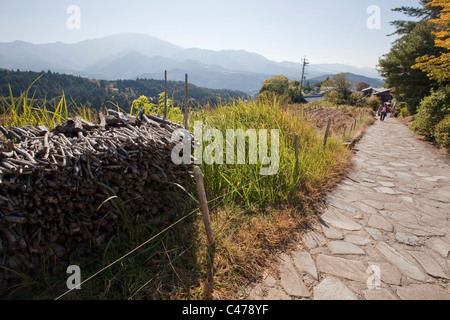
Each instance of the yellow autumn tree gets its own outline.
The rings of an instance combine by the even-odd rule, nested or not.
[[[435,45],[436,46],[444,49],[443,53],[439,56],[429,55],[425,55],[416,59],[416,64],[411,68],[415,69],[419,69],[427,73],[428,77],[441,83],[445,82],[450,80],[450,0],[433,0],[427,5],[435,7],[441,7],[440,17],[436,19],[432,19],[429,21],[435,24],[435,31],[432,33],[436,36]]]

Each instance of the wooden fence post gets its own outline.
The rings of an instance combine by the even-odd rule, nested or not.
[[[185,129],[188,130],[188,119],[189,115],[188,98],[188,74],[185,74],[185,106],[184,113]]]
[[[199,167],[194,167],[194,175],[196,182],[200,200],[200,208],[202,212],[203,216],[203,220],[206,230],[208,243],[211,248],[215,241],[212,229],[207,201],[206,194],[204,187],[202,173]]]
[[[165,105],[164,112],[164,116],[165,120],[167,117],[167,70],[165,70],[165,89],[164,94],[165,92],[164,101]]]
[[[345,139],[346,132],[347,126],[344,126],[343,135],[343,139]]]
[[[299,166],[299,158],[298,160],[299,152],[299,136],[297,135],[296,134],[294,139],[295,151],[295,155],[296,159],[295,166],[295,174],[298,174]]]
[[[330,126],[331,128],[331,123],[332,119],[330,118],[328,121],[328,122],[325,134],[324,141],[324,147],[326,146],[328,137],[329,136]]]

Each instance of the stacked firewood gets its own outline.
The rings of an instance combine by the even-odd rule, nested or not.
[[[0,128],[0,266],[29,274],[38,271],[44,261],[66,261],[72,252],[85,253],[101,245],[127,223],[136,223],[137,217],[146,218],[145,223],[161,224],[174,214],[173,206],[174,194],[182,191],[176,184],[185,186],[191,182],[190,166],[173,164],[170,153],[178,142],[171,141],[172,131],[182,128],[168,120],[141,112],[139,117],[124,114],[108,109],[108,115],[99,114],[99,123],[95,124],[77,117],[66,121],[51,131],[44,127]],[[0,289],[14,273],[0,271]]]

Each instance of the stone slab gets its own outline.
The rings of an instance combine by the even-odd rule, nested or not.
[[[323,280],[318,285],[313,288],[314,300],[358,300],[358,297],[348,288],[345,285],[342,281],[333,277],[328,277]]]
[[[346,211],[350,213],[355,213],[355,209],[354,208],[349,206],[346,204],[339,202],[332,198],[327,198],[327,203],[335,207],[336,208]]]
[[[416,223],[412,223],[405,221],[397,221],[397,223],[409,229],[411,233],[417,236],[444,236],[446,235],[445,231],[441,230],[437,228],[426,225],[424,225]]]
[[[322,246],[326,244],[326,240],[322,235],[317,232],[312,230],[312,231],[307,232],[302,238],[302,240],[305,245],[308,249],[314,249],[314,248]]]
[[[449,279],[437,261],[435,260],[428,254],[424,252],[420,251],[408,251],[408,253],[412,255],[426,271],[426,273],[436,278],[438,278]]]
[[[350,242],[357,245],[364,246],[365,246],[373,241],[372,240],[368,238],[352,234],[349,234],[345,236],[345,241]]]
[[[293,260],[294,264],[300,272],[304,272],[310,275],[315,279],[318,280],[318,276],[316,267],[314,262],[311,257],[311,255],[307,252],[294,252],[292,255]]]
[[[393,227],[393,226],[389,221],[384,218],[380,216],[374,215],[372,215],[369,220],[368,223],[369,226],[374,228],[383,230],[387,232],[392,232],[394,228]]]
[[[391,182],[387,181],[378,181],[378,183],[385,187],[395,187],[395,184]]]
[[[296,297],[310,297],[311,294],[306,286],[296,271],[293,263],[290,256],[284,253],[281,257],[282,262],[280,268],[281,283],[284,289],[289,296]]]
[[[366,273],[366,268],[363,263],[359,261],[341,258],[322,254],[317,257],[316,263],[318,271],[339,277],[360,282],[366,283],[368,276]]]
[[[385,194],[389,194],[393,195],[398,193],[396,192],[392,189],[388,187],[379,187],[374,189],[377,190],[375,191]]]
[[[341,189],[347,191],[356,191],[357,189],[350,185],[342,185],[338,187]]]
[[[384,206],[382,202],[381,201],[371,200],[363,200],[364,203],[376,209],[380,210],[384,209]]]
[[[358,209],[365,213],[370,214],[377,214],[377,209],[364,203],[355,203],[354,206]]]
[[[275,288],[269,288],[266,295],[263,299],[263,300],[274,301],[288,301],[292,299],[285,293],[281,290],[279,290]]]
[[[413,176],[405,172],[398,171],[397,173],[397,177],[401,180],[403,180],[407,182],[409,182],[413,180]]]
[[[442,289],[437,285],[425,284],[412,284],[406,287],[401,287],[397,289],[397,295],[403,300],[450,300],[450,294]]]
[[[376,300],[398,300],[398,298],[389,290],[384,288],[381,288],[377,289],[370,289],[364,290],[362,291],[364,296],[365,300],[375,301]]]
[[[411,262],[405,258],[394,249],[385,243],[383,242],[379,242],[376,248],[385,256],[387,260],[399,269],[399,271],[411,278],[422,282],[426,281],[426,275],[416,266]]]
[[[380,275],[381,281],[387,284],[397,285],[397,286],[401,285],[401,282],[402,276],[398,269],[391,264],[387,262],[376,262],[368,261],[369,266],[376,266],[380,268]]]
[[[330,226],[322,224],[321,226],[326,238],[333,240],[342,240],[344,237],[342,233],[336,229]]]
[[[397,232],[395,236],[397,241],[401,243],[406,244],[410,246],[422,246],[423,244],[423,243],[417,236],[409,234],[398,232]]]
[[[374,240],[379,241],[388,241],[390,238],[385,234],[381,231],[377,229],[369,228],[365,228],[365,229],[371,236]]]
[[[411,197],[407,196],[402,196],[399,198],[401,198],[403,202],[404,200],[404,202],[412,204],[413,203],[413,199]]]
[[[364,250],[359,247],[356,245],[350,242],[342,241],[331,241],[328,243],[328,247],[333,254],[338,255],[363,255],[365,254]]]
[[[397,177],[392,173],[387,170],[382,170],[380,171],[381,175],[382,175],[389,178],[393,178],[393,179]]]
[[[332,196],[342,199],[345,199],[345,197],[341,194],[335,191],[331,191],[329,194]]]
[[[327,210],[321,217],[326,223],[331,225],[336,228],[341,229],[352,231],[362,230],[362,226],[349,218],[338,212],[332,212],[331,210]]]
[[[442,257],[447,258],[449,254],[450,246],[449,244],[439,238],[435,238],[433,237],[424,242],[426,243],[426,245],[441,255]]]
[[[418,219],[416,217],[413,213],[409,212],[401,211],[395,211],[390,214],[390,217],[398,222],[403,222],[403,223],[407,222],[411,224],[415,224],[419,223]]]
[[[263,280],[263,284],[267,286],[268,287],[274,287],[276,284],[277,283],[274,277],[270,275],[269,275]]]

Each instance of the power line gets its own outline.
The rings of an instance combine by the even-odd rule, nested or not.
[[[307,59],[306,58],[306,54],[303,60],[302,58],[303,65],[302,69],[302,73],[300,87],[300,93],[302,93],[303,83],[305,75],[305,67],[310,64],[309,63]]]

